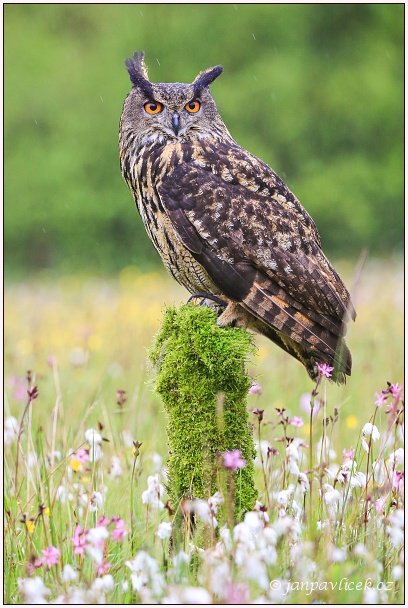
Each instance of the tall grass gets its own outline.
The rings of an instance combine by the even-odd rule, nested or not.
[[[255,461],[258,505],[238,526],[216,527],[217,503],[228,496],[212,498],[202,511],[203,525],[209,527],[215,542],[204,552],[194,545],[194,536],[186,532],[184,548],[175,555],[170,549],[173,511],[167,501],[165,416],[159,397],[152,392],[146,352],[159,325],[163,305],[184,302],[187,295],[163,275],[140,275],[126,268],[116,280],[93,280],[72,276],[52,281],[44,277],[5,287],[5,536],[4,603],[251,603],[402,603],[403,483],[402,419],[403,333],[402,271],[386,264],[368,267],[354,293],[358,317],[347,340],[354,357],[353,375],[345,387],[333,386],[322,376],[311,412],[311,397],[315,387],[297,362],[263,339],[257,339],[258,353],[249,369],[258,387],[247,396],[258,455]]]

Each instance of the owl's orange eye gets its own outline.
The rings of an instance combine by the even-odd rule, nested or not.
[[[144,104],[144,108],[147,113],[152,115],[158,113],[163,109],[163,105],[161,103],[153,101],[150,101]]]
[[[196,98],[185,105],[185,108],[188,112],[193,113],[197,113],[201,106],[201,104]]]

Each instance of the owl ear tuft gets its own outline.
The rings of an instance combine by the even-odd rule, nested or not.
[[[223,70],[222,66],[218,65],[218,66],[213,67],[203,71],[196,77],[193,83],[194,89],[194,94],[198,95],[201,90],[208,86],[221,74]]]
[[[149,98],[153,99],[153,90],[150,82],[148,78],[148,70],[144,60],[145,53],[141,50],[140,55],[136,52],[134,53],[133,58],[129,58],[125,60],[125,65],[128,71],[133,86],[140,88]]]

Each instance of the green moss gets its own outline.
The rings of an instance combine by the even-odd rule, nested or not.
[[[256,491],[254,487],[254,444],[246,406],[246,400],[251,381],[246,370],[246,363],[249,356],[255,349],[251,335],[244,330],[235,328],[219,328],[216,324],[217,314],[209,307],[190,305],[181,306],[177,311],[174,306],[166,310],[161,327],[149,352],[149,356],[156,369],[155,386],[163,401],[168,418],[168,438],[170,455],[168,464],[170,500],[175,510],[184,498],[198,498],[207,499],[218,490],[222,491],[226,500],[226,506],[220,516],[227,518],[229,509],[233,511],[235,520],[240,520],[245,512],[253,508],[256,498]],[[246,467],[233,474],[223,471],[217,452],[221,453],[239,448],[247,463]]]

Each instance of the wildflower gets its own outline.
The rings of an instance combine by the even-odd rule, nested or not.
[[[67,583],[72,582],[78,578],[78,574],[76,570],[70,565],[66,564],[63,569],[62,572],[61,577],[63,581]]]
[[[74,458],[72,458],[69,463],[69,465],[74,472],[78,472],[81,468],[82,470],[82,463],[78,460]]]
[[[399,385],[398,383],[394,384],[391,384],[390,389],[390,391],[394,399],[400,400],[402,391],[404,387]]]
[[[340,493],[336,490],[329,484],[324,484],[323,487],[324,491],[323,496],[324,500],[330,511],[335,510],[337,506],[341,501],[341,497]]]
[[[352,429],[357,427],[358,423],[358,421],[357,417],[353,415],[348,415],[345,420],[347,427]]]
[[[384,506],[386,502],[388,497],[387,496],[383,496],[375,501],[375,508],[378,513],[383,513],[384,511]]]
[[[287,490],[281,490],[278,494],[277,498],[278,504],[279,504],[284,507],[287,507],[293,492],[291,488]]]
[[[309,491],[310,487],[309,479],[305,473],[300,472],[298,476],[298,483],[300,487],[301,492],[304,494]]]
[[[404,463],[404,448],[400,448],[390,454],[388,459],[388,463],[391,468],[394,469],[395,467]]]
[[[224,499],[222,494],[220,493],[222,492],[217,491],[214,495],[209,498],[208,501],[209,506],[212,513],[217,513],[219,506],[224,503]]]
[[[383,391],[381,394],[375,393],[376,400],[375,401],[375,405],[380,408],[385,404],[388,398],[388,394]]]
[[[289,422],[292,426],[299,427],[303,426],[304,423],[302,418],[298,416],[294,416]]]
[[[328,547],[328,556],[331,561],[335,563],[337,563],[345,561],[347,556],[346,550],[342,548],[336,547],[335,545],[331,544]]]
[[[160,572],[159,566],[156,560],[148,555],[145,551],[140,551],[133,560],[126,561],[125,565],[129,567],[131,571],[132,590],[140,592],[149,582],[151,584],[152,590],[155,595],[159,595],[163,590],[165,586],[165,581],[163,576]]]
[[[232,471],[236,471],[238,469],[246,467],[246,461],[242,458],[241,454],[241,450],[236,449],[234,450],[225,452],[223,455],[223,464],[225,468]]]
[[[393,472],[392,481],[392,489],[394,489],[398,491],[402,491],[404,487],[404,473],[396,470]]]
[[[368,453],[369,451],[369,447],[365,439],[365,437],[371,437],[372,441],[376,441],[380,438],[380,434],[377,427],[374,425],[370,423],[366,423],[363,427],[362,432],[362,436],[361,441],[363,449]]]
[[[163,523],[160,523],[156,532],[156,535],[162,540],[167,539],[165,538],[170,538],[172,530],[172,526],[171,523],[165,522],[161,522]]]
[[[255,443],[255,447],[257,455],[254,461],[254,465],[258,468],[262,468],[262,463],[260,455],[262,454],[262,455],[264,462],[267,460],[269,450],[273,449],[272,448],[271,444],[267,441],[265,440],[261,440],[260,443],[261,444]]]
[[[86,541],[93,546],[100,547],[104,547],[104,541],[108,539],[109,533],[106,527],[102,526],[98,526],[88,530],[86,536]]]
[[[195,499],[191,501],[185,501],[183,505],[183,509],[191,513],[196,513],[202,522],[206,525],[210,525],[214,528],[218,527],[218,523],[211,510],[210,506],[207,501],[199,499]]]
[[[183,602],[186,604],[211,604],[212,600],[211,596],[207,590],[201,587],[192,587],[190,586],[183,589]]]
[[[92,462],[96,462],[102,458],[102,450],[101,445],[103,440],[101,435],[96,431],[90,427],[85,433],[85,440],[89,443],[90,447],[89,454],[89,460]]]
[[[50,546],[46,548],[48,549],[42,550],[43,555],[42,559],[42,563],[43,563],[50,567],[50,566],[55,565],[58,563],[60,555],[61,555],[61,550],[53,546]]]
[[[351,446],[348,450],[346,449],[341,450],[345,460],[345,461],[349,460],[353,460],[355,452],[354,453],[354,448]]]
[[[91,586],[91,590],[103,593],[107,593],[115,588],[115,583],[113,578],[111,574],[106,574],[100,578],[96,578]]]
[[[104,562],[98,567],[97,572],[98,576],[102,576],[105,575],[111,566],[111,564],[107,562]]]
[[[95,512],[100,508],[103,506],[103,501],[102,494],[99,492],[94,491],[91,495],[89,502],[89,511],[91,512]]]
[[[26,523],[26,526],[28,533],[32,535],[35,529],[35,524],[32,520],[28,520],[24,523]]]
[[[18,436],[19,429],[19,425],[16,418],[12,416],[7,416],[4,422],[4,441],[5,445],[10,445],[17,440]]]
[[[332,372],[334,368],[334,367],[327,365],[329,364],[323,363],[324,364],[317,363],[317,367],[321,375],[325,376],[325,377],[329,378],[332,376]]]
[[[80,463],[84,463],[90,460],[89,454],[89,450],[88,450],[84,448],[79,448],[75,453],[75,457]]]
[[[74,554],[80,555],[84,555],[84,551],[86,547],[86,540],[85,536],[88,530],[82,530],[81,526],[77,525],[74,531],[74,536],[71,540],[73,544],[74,548]]]
[[[244,524],[255,534],[259,531],[264,527],[264,523],[260,517],[259,512],[253,511],[245,513],[245,517],[244,520]]]
[[[261,386],[257,383],[256,382],[252,382],[252,384],[248,391],[248,394],[253,394],[262,395],[262,390]]]
[[[117,541],[122,542],[124,541],[124,537],[126,533],[124,520],[119,518],[118,519],[114,518],[111,520],[115,523],[115,527],[111,534],[113,539]]]
[[[19,589],[23,596],[24,603],[29,604],[48,604],[46,596],[50,594],[51,592],[44,584],[43,580],[39,577],[34,577],[36,578],[20,579],[19,578],[18,583]]]
[[[373,472],[373,480],[377,486],[383,486],[386,481],[388,477],[388,473],[383,460],[379,458],[375,460],[372,466]]]
[[[174,568],[178,568],[184,564],[187,565],[190,563],[191,557],[190,555],[181,550],[173,557],[173,564]]]
[[[394,547],[398,548],[404,540],[404,513],[401,509],[393,512],[388,518],[389,525],[386,526],[386,531],[389,536],[392,543]]]
[[[149,476],[147,481],[148,485],[148,489],[142,493],[142,502],[149,505],[154,507],[160,510],[164,508],[164,504],[160,499],[164,492],[164,488],[159,482],[159,475],[157,474],[153,476]]]

